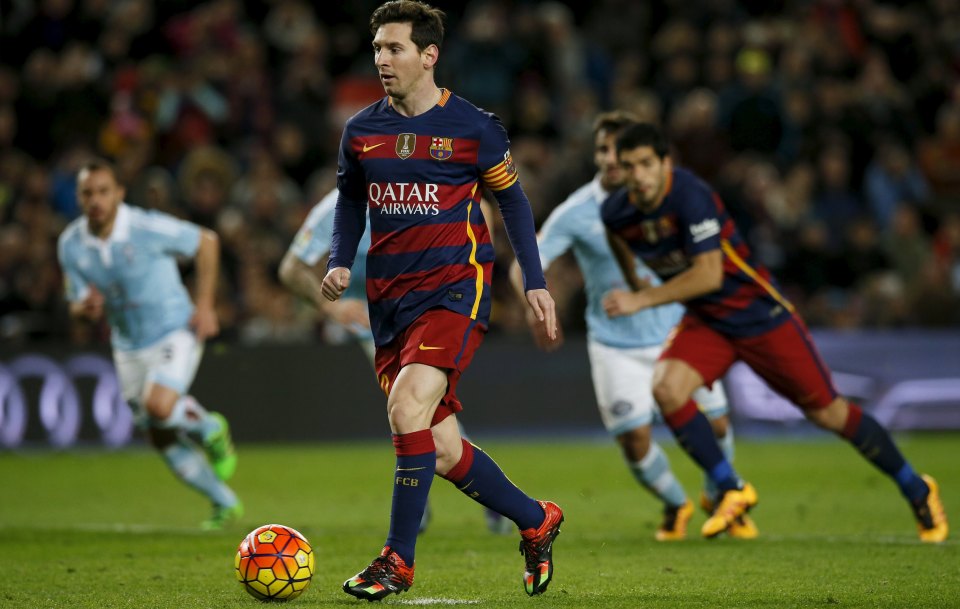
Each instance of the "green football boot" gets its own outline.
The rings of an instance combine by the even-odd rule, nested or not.
[[[219,429],[204,440],[203,447],[205,452],[217,477],[223,481],[229,480],[235,473],[238,458],[231,438],[229,424],[224,416],[213,411],[209,416],[217,421]]]

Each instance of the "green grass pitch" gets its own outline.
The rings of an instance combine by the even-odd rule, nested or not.
[[[432,486],[433,522],[418,544],[416,584],[408,593],[385,600],[384,605],[421,606],[624,608],[960,607],[960,546],[955,538],[937,547],[919,544],[910,512],[893,485],[841,442],[820,434],[811,440],[739,441],[738,469],[759,488],[760,504],[753,514],[762,532],[758,541],[704,540],[697,535],[704,516],[696,515],[690,540],[663,545],[652,540],[660,509],[631,478],[612,442],[575,440],[479,441],[521,487],[538,497],[556,500],[566,511],[566,519],[555,547],[555,577],[546,595],[530,599],[522,592],[518,536],[493,536],[486,531],[481,510],[440,478]],[[388,438],[379,443],[272,446],[240,445],[240,465],[234,484],[248,507],[243,523],[231,530],[204,534],[195,526],[207,513],[205,502],[175,481],[148,449],[0,454],[0,607],[85,609],[106,607],[179,609],[260,607],[233,578],[233,558],[239,541],[255,526],[276,521],[303,531],[316,549],[318,571],[307,593],[290,603],[294,608],[368,606],[340,592],[340,584],[376,555],[386,534],[393,455]],[[960,523],[960,434],[901,436],[901,447],[919,469],[938,477],[949,515]],[[668,441],[663,442],[691,498],[699,494],[700,478],[692,463]]]

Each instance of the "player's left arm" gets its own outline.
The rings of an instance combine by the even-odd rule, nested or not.
[[[649,281],[642,280],[636,272],[635,256],[630,249],[628,244],[620,237],[608,229],[606,232],[607,240],[616,261],[628,285],[632,290],[637,291],[641,290],[649,286]]]
[[[721,287],[723,279],[723,255],[720,248],[693,256],[690,267],[658,286],[644,288],[638,291],[612,290],[605,295],[603,305],[608,316],[613,317],[629,315],[644,309],[674,302],[682,302],[717,290]]]
[[[688,267],[660,285],[631,292],[620,290],[613,290],[606,295],[603,302],[606,313],[611,317],[631,314],[644,309],[673,302],[683,302],[719,290],[723,283],[723,255],[721,247],[721,231],[722,225],[715,196],[706,186],[690,187],[682,194],[677,213],[677,225],[681,231],[683,255],[690,261]]]
[[[219,324],[215,308],[215,295],[219,276],[220,244],[218,236],[214,231],[203,228],[200,233],[199,245],[195,257],[196,278],[195,295],[195,310],[191,321],[191,325],[199,341],[218,335],[219,331]]]
[[[540,260],[532,211],[528,200],[518,180],[517,171],[510,154],[506,133],[500,121],[492,118],[480,139],[480,165],[484,184],[496,198],[508,237],[522,271],[525,295],[528,305],[538,320],[542,321],[549,337],[553,340],[557,335],[557,326],[555,304],[546,287],[546,283]]]

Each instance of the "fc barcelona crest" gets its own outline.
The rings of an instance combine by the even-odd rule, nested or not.
[[[453,153],[453,138],[436,137],[432,137],[429,152],[430,156],[435,159],[441,161],[449,159]]]
[[[402,133],[397,136],[395,151],[398,157],[402,159],[406,159],[414,154],[416,143],[416,134],[410,133]]]

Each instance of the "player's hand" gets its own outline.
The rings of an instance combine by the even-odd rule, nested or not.
[[[198,304],[190,321],[190,325],[199,341],[203,341],[219,334],[219,322],[214,308],[210,305],[202,305]]]
[[[103,316],[104,310],[104,298],[101,292],[91,285],[87,297],[81,303],[81,315],[89,321],[97,321]]]
[[[358,299],[348,298],[343,300],[328,304],[324,310],[329,317],[336,322],[349,328],[357,328],[370,329],[370,321],[366,302]]]
[[[556,340],[558,335],[556,314],[554,301],[552,297],[546,289],[535,289],[526,291],[526,296],[530,309],[536,318],[542,325],[547,336],[551,340]]]
[[[349,286],[351,273],[350,269],[343,267],[336,267],[329,270],[323,280],[322,285],[321,292],[326,299],[330,301],[336,301]]]
[[[527,309],[526,314],[526,319],[531,331],[536,346],[540,349],[548,353],[557,350],[563,343],[562,327],[557,322],[556,331],[556,337],[552,339],[548,336],[545,325],[539,320],[531,309]]]
[[[614,289],[607,292],[603,299],[603,307],[606,313],[610,317],[617,317],[630,315],[639,311],[644,308],[642,292],[636,292],[619,289]]]

